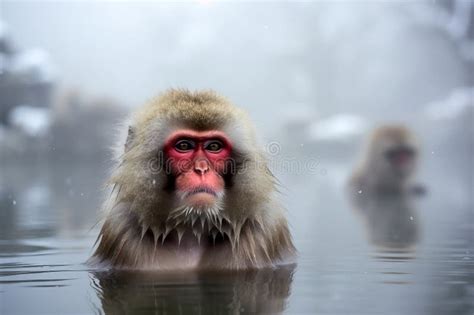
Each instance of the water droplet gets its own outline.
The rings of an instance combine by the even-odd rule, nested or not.
[[[413,216],[410,216],[409,218],[412,222],[414,220]]]
[[[155,185],[156,184],[156,180],[154,179],[153,178],[152,184]]]
[[[362,190],[359,190],[358,193],[361,194],[362,194]]]
[[[16,203],[16,200],[13,200],[12,203],[14,205],[16,205],[17,201]]]

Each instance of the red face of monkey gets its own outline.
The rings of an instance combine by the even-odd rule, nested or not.
[[[170,172],[175,178],[175,187],[179,197],[190,206],[212,206],[224,192],[225,182],[223,176],[226,172],[227,164],[231,156],[232,147],[230,140],[226,137],[224,133],[217,131],[208,131],[200,132],[189,130],[181,130],[170,135],[165,143],[164,152],[168,160],[167,164]]]

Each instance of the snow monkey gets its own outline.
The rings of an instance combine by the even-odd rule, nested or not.
[[[96,250],[89,262],[94,265],[101,265],[122,268],[169,270],[174,269],[248,269],[274,266],[281,263],[289,262],[295,253],[284,210],[275,197],[275,180],[268,168],[264,153],[257,143],[254,130],[245,112],[233,106],[229,101],[212,91],[193,92],[173,89],[166,92],[140,109],[132,116],[127,139],[117,162],[117,166],[109,181],[113,191],[104,206],[106,212],[105,221],[98,237]]]
[[[365,223],[371,243],[381,248],[411,249],[417,243],[420,233],[419,223],[416,206],[416,196],[424,193],[424,187],[412,184],[411,180],[415,172],[418,156],[418,145],[412,133],[406,127],[395,125],[377,127],[369,138],[369,142],[360,164],[356,169],[349,182],[349,193],[353,208],[360,216]]]
[[[349,184],[350,188],[353,192],[361,194],[384,193],[399,193],[408,192],[412,189],[422,189],[410,185],[410,181],[416,170],[418,154],[418,145],[414,136],[406,127],[399,125],[386,125],[378,128],[374,130],[369,139],[368,146],[359,165],[356,169],[351,178]]]

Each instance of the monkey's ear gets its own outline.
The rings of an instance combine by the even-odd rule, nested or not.
[[[129,126],[128,129],[128,133],[127,138],[125,144],[125,151],[128,151],[131,147],[135,137],[135,129],[131,126]]]

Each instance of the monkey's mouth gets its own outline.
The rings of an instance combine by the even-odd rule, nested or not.
[[[207,186],[199,186],[191,190],[186,193],[186,197],[190,197],[190,196],[202,193],[213,195],[214,197],[218,197],[218,196],[217,192],[213,189]]]
[[[388,150],[385,154],[388,160],[393,164],[397,166],[402,166],[414,159],[416,153],[415,152],[412,148],[408,147],[399,147]]]
[[[193,207],[204,208],[213,207],[220,198],[218,192],[210,187],[206,186],[198,186],[186,192],[184,196],[184,199],[188,205]]]

